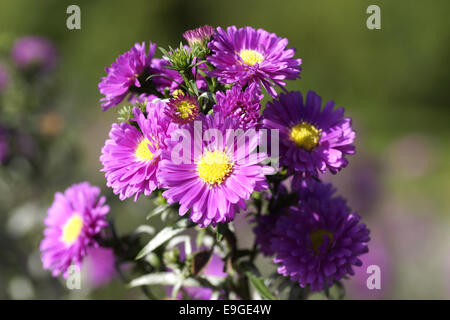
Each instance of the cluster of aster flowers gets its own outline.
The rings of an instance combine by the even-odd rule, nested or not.
[[[175,291],[189,286],[206,287],[209,298],[212,286],[224,297],[230,297],[230,289],[238,297],[251,298],[247,281],[257,281],[260,276],[254,263],[257,253],[273,257],[279,276],[289,278],[293,284],[310,291],[322,291],[354,272],[353,267],[362,265],[359,256],[368,251],[369,231],[341,197],[334,196],[335,188],[320,181],[320,175],[328,172],[335,174],[348,164],[347,156],[353,154],[355,134],[343,108],[335,108],[333,100],[322,104],[322,98],[314,92],[287,92],[286,81],[300,78],[302,60],[295,57],[295,49],[288,47],[288,40],[262,29],[229,27],[225,29],[204,26],[183,34],[187,44],[175,48],[161,49],[162,58],[155,58],[157,44],[138,43],[114,61],[98,84],[103,112],[118,105],[119,119],[113,125],[99,157],[108,187],[122,200],[153,197],[158,205],[150,216],[160,215],[165,222],[164,212],[178,213],[178,218],[172,220],[144,246],[138,242],[123,244],[128,238],[102,236],[101,229],[112,229],[103,222],[107,210],[97,188],[85,184],[69,187],[64,196],[58,193],[49,212],[48,225],[42,245],[44,265],[56,274],[65,273],[70,264],[80,264],[88,248],[103,244],[112,247],[121,260],[136,256],[145,275],[132,281],[132,285],[147,286],[166,283]],[[180,259],[172,245],[181,241],[190,242],[177,234],[196,226],[200,248],[205,234],[215,239],[208,250],[198,251]],[[237,215],[246,213],[253,216],[255,243],[253,249],[238,251],[233,222]],[[220,279],[211,279],[207,264],[221,259]],[[271,99],[264,108],[262,101],[266,95]],[[218,259],[217,251],[224,253]]]

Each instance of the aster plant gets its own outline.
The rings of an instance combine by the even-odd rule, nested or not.
[[[310,91],[305,94],[286,91],[286,81],[299,79],[302,61],[288,45],[288,40],[262,29],[205,26],[183,33],[187,44],[161,49],[162,57],[156,58],[156,43],[137,43],[108,67],[98,86],[103,96],[100,100],[103,111],[118,106],[118,120],[113,124],[101,153],[100,160],[108,188],[123,201],[143,201],[151,207],[141,226],[131,235],[119,235],[98,188],[85,183],[72,186],[63,194],[57,194],[46,219],[47,228],[41,247],[44,266],[56,274],[65,274],[70,265],[81,265],[86,255],[94,249],[103,248],[121,276],[132,287],[140,287],[149,298],[159,298],[157,287],[174,299],[286,299],[306,299],[313,292],[321,292],[330,298],[342,296],[345,279],[353,275],[354,269],[361,266],[360,256],[368,251],[369,231],[334,188],[320,181],[323,174],[335,174],[348,165],[348,157],[354,153],[355,132],[343,108],[335,108],[333,100],[325,103],[317,93]],[[242,249],[238,244],[242,234],[235,231],[235,224],[253,224],[254,246]],[[262,277],[255,261],[259,254],[273,260],[274,274]]]

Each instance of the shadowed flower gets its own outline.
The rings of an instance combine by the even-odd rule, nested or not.
[[[16,39],[12,49],[12,59],[18,67],[23,69],[28,68],[35,68],[38,70],[42,70],[46,71],[51,69],[55,65],[57,57],[57,52],[52,42],[45,38],[33,36]]]
[[[180,206],[179,214],[184,215],[190,210],[190,219],[202,227],[219,223],[232,221],[238,208],[246,208],[245,200],[249,199],[252,192],[267,189],[267,184],[264,174],[271,172],[271,168],[258,164],[265,159],[267,155],[252,153],[257,146],[258,134],[251,135],[249,143],[242,143],[246,138],[241,136],[235,137],[235,130],[239,128],[239,122],[233,118],[226,118],[220,114],[199,116],[199,120],[183,126],[183,130],[177,131],[186,143],[187,150],[183,150],[183,159],[177,159],[177,155],[172,155],[174,149],[179,147],[179,141],[170,141],[168,149],[163,152],[163,159],[160,166],[160,178],[167,190],[163,194],[170,204],[179,202]],[[220,134],[224,139],[217,138]],[[206,133],[203,139],[202,132]]]
[[[105,217],[109,210],[109,206],[105,205],[106,198],[100,195],[100,188],[91,185],[87,182],[83,182],[70,187],[63,193],[56,193],[54,201],[52,205],[48,210],[48,214],[44,222],[46,226],[43,239],[40,246],[41,256],[44,268],[51,270],[53,276],[58,276],[61,272],[65,279],[68,275],[68,268],[73,264],[80,267],[89,247],[95,247],[98,245],[94,237],[107,225]]]
[[[339,280],[347,274],[354,275],[353,266],[362,266],[362,261],[357,257],[369,251],[366,243],[370,240],[368,230],[365,225],[360,223],[360,217],[355,213],[351,213],[343,198],[332,196],[335,191],[332,186],[316,182],[310,184],[309,189],[300,189],[298,207],[290,207],[290,215],[284,215],[279,218],[274,229],[274,234],[271,241],[271,248],[276,254],[274,262],[279,264],[278,273],[288,277],[293,281],[298,282],[302,288],[308,286],[311,291],[319,291],[332,285],[335,280]]]
[[[97,247],[92,247],[87,250],[87,255],[84,260],[83,265],[83,270],[87,280],[90,286],[94,287],[98,287],[105,284],[109,282],[113,279],[116,274],[116,270],[115,265],[116,260],[113,249],[109,248]]]
[[[207,59],[216,69],[210,72],[210,76],[217,76],[220,82],[226,84],[237,83],[241,86],[254,84],[258,86],[262,85],[273,97],[277,96],[274,85],[285,86],[284,80],[292,80],[299,78],[301,59],[293,59],[295,49],[286,49],[289,40],[283,38],[279,38],[276,34],[270,33],[262,29],[256,30],[250,27],[237,29],[234,25],[226,29],[226,31],[219,27],[208,47],[214,52]]]
[[[328,101],[322,109],[321,104],[321,98],[315,93],[309,90],[304,103],[301,92],[291,92],[281,95],[278,99],[268,103],[263,113],[263,122],[266,129],[279,129],[280,149],[280,163],[285,166],[298,177],[303,178],[313,176],[318,176],[318,172],[325,173],[327,169],[334,174],[346,166],[348,162],[345,156],[349,154],[354,154],[355,150],[353,143],[356,134],[351,127],[351,118],[344,118],[344,108],[334,109],[334,101]],[[293,182],[294,185],[300,184]]]
[[[258,90],[255,85],[250,86],[243,91],[241,87],[235,85],[232,89],[228,90],[224,93],[218,91],[216,94],[217,103],[214,107],[214,112],[218,112],[223,113],[226,117],[230,116],[239,120],[240,126],[243,130],[254,128],[258,128],[261,118],[260,112],[261,106],[260,102],[263,96],[264,95],[259,94]]]
[[[103,111],[117,105],[123,101],[125,97],[129,94],[131,100],[138,96],[156,94],[158,93],[163,94],[166,87],[171,91],[178,87],[178,83],[170,79],[180,78],[177,72],[163,67],[169,66],[169,62],[162,59],[157,59],[153,58],[157,45],[149,41],[149,50],[147,55],[144,42],[141,44],[137,43],[128,51],[118,57],[111,67],[105,69],[107,76],[102,78],[98,86],[100,93],[105,96],[101,99]],[[147,79],[152,75],[152,79]]]
[[[165,110],[166,115],[174,122],[178,124],[185,124],[194,121],[198,115],[200,110],[198,102],[196,98],[188,95],[185,95],[176,91],[171,95],[175,96],[169,102]]]
[[[107,186],[113,188],[113,192],[118,195],[121,200],[134,196],[135,202],[142,193],[147,196],[160,185],[156,174],[160,161],[162,151],[166,146],[164,140],[168,135],[177,125],[171,124],[170,119],[162,113],[166,105],[160,101],[155,103],[149,103],[147,106],[147,116],[145,116],[139,108],[134,108],[133,111],[135,116],[134,120],[137,127],[131,124],[124,122],[118,124],[114,123],[109,134],[110,139],[106,140],[105,145],[102,149],[102,154],[100,158],[107,182]]]

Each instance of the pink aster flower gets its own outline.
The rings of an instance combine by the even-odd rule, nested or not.
[[[92,287],[98,287],[103,285],[107,283],[113,279],[116,275],[116,270],[115,266],[116,260],[113,249],[109,248],[97,247],[92,247],[88,249],[87,254],[83,263],[83,271],[86,276],[87,280]]]
[[[14,62],[18,67],[23,69],[33,67],[39,70],[49,70],[55,65],[57,58],[57,51],[52,42],[46,38],[34,36],[29,36],[27,37],[23,37],[16,40],[12,49],[11,55]]]
[[[256,86],[252,85],[244,90],[236,85],[224,93],[218,91],[216,95],[217,103],[214,107],[214,111],[222,113],[226,116],[234,117],[240,121],[240,127],[244,130],[254,128],[258,128],[261,118],[260,109],[261,111],[261,106],[260,102],[263,97],[259,92]]]
[[[106,198],[100,195],[100,188],[91,185],[87,182],[83,182],[70,187],[63,193],[56,192],[54,202],[48,211],[48,215],[44,221],[46,228],[44,231],[44,237],[40,246],[41,256],[44,268],[51,270],[53,276],[58,276],[61,272],[65,279],[68,275],[67,270],[72,264],[81,267],[83,259],[86,255],[88,248],[98,246],[96,239],[94,238],[107,224],[105,217],[109,210],[109,206],[105,205]]]
[[[110,139],[106,140],[105,145],[102,149],[102,154],[100,158],[107,182],[107,186],[113,188],[113,192],[118,195],[121,200],[134,196],[135,202],[142,193],[147,196],[151,194],[160,184],[156,173],[160,162],[162,150],[166,147],[165,139],[176,126],[164,115],[163,111],[166,106],[164,102],[159,101],[147,104],[147,115],[144,115],[138,107],[133,109],[135,117],[134,119],[136,126],[128,123],[113,124],[109,134]]]
[[[260,165],[267,155],[252,153],[258,144],[258,133],[251,135],[248,144],[242,143],[246,138],[242,136],[235,137],[235,130],[239,129],[239,122],[233,118],[226,118],[220,114],[200,116],[200,120],[183,126],[181,130],[174,132],[173,137],[178,133],[183,138],[183,142],[173,141],[168,142],[169,147],[163,154],[163,159],[160,165],[160,179],[168,189],[162,195],[171,203],[180,203],[179,215],[184,215],[190,210],[190,219],[202,227],[219,223],[233,221],[235,212],[246,207],[245,201],[249,199],[253,191],[259,191],[267,188],[265,174],[270,173],[271,168]],[[183,162],[173,153],[184,143],[188,146],[183,152]],[[202,140],[204,131],[205,136]]]
[[[122,102],[128,94],[131,100],[136,96],[156,94],[158,93],[163,94],[166,87],[171,91],[178,87],[178,83],[174,80],[181,78],[176,71],[164,68],[170,64],[167,60],[153,58],[157,45],[149,41],[149,49],[147,54],[144,41],[142,44],[136,43],[130,50],[119,56],[116,60],[110,67],[105,69],[107,76],[102,78],[98,86],[100,93],[105,96],[101,99],[103,112],[104,111]],[[147,79],[152,75],[152,79]],[[163,77],[156,75],[163,75]]]
[[[294,49],[286,49],[288,42],[286,38],[281,38],[262,29],[256,30],[250,27],[237,29],[234,25],[226,29],[226,31],[219,27],[210,42],[209,47],[214,53],[206,59],[216,68],[209,75],[218,77],[219,81],[225,84],[236,83],[242,86],[254,84],[258,86],[262,85],[273,97],[278,96],[274,88],[275,85],[286,86],[285,80],[293,80],[299,77],[301,60],[293,58],[295,51]]]
[[[165,111],[166,115],[174,122],[178,124],[185,124],[194,121],[198,115],[200,110],[199,104],[196,98],[191,96],[180,93],[170,100]]]
[[[199,44],[207,42],[211,39],[211,36],[215,33],[214,28],[208,25],[204,25],[204,26],[197,28],[198,29],[189,30],[183,33],[183,36],[189,44],[191,46],[199,43]]]

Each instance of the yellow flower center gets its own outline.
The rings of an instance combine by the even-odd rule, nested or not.
[[[317,254],[321,253],[320,252],[320,247],[324,242],[324,236],[328,236],[330,243],[330,247],[333,240],[333,234],[330,232],[322,229],[318,229],[310,233],[310,239],[312,244],[312,248],[315,252]]]
[[[154,155],[150,150],[148,146],[148,144],[152,145],[148,138],[144,138],[138,145],[135,151],[135,154],[137,158],[143,161],[149,161],[153,159]]]
[[[290,132],[290,137],[293,142],[299,147],[304,149],[310,151],[319,143],[320,135],[320,130],[309,124],[305,122],[300,123],[302,124],[298,124],[293,127]]]
[[[257,51],[249,49],[242,49],[239,54],[239,55],[242,60],[244,64],[251,66],[255,65],[257,63],[259,64],[264,61],[264,58],[262,54]]]
[[[192,116],[194,112],[193,109],[194,111],[197,107],[197,106],[188,101],[184,100],[177,103],[176,108],[176,110],[178,114],[181,119],[186,119]]]
[[[172,95],[175,99],[176,98],[179,96],[184,96],[184,94],[183,90],[179,89],[175,89],[172,93]]]
[[[234,167],[234,163],[230,159],[226,153],[222,151],[215,150],[214,152],[208,151],[203,154],[197,164],[197,171],[200,178],[205,182],[211,186],[214,186],[222,184],[226,178],[230,175]]]
[[[75,242],[78,238],[81,232],[83,225],[83,221],[79,214],[74,214],[65,224],[63,228],[62,239],[63,242],[67,244],[71,244]]]

